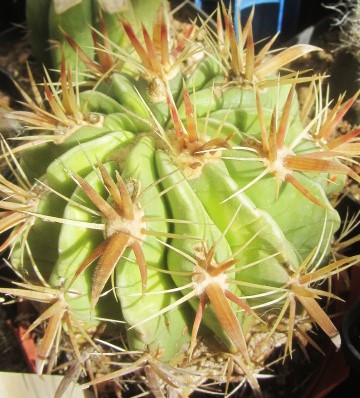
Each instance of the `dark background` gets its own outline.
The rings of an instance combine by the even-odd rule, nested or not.
[[[326,8],[326,5],[330,5],[335,3],[339,0],[285,0],[284,7],[284,15],[282,23],[282,31],[278,41],[284,42],[290,39],[294,35],[331,14],[332,10]],[[255,14],[255,25],[254,33],[255,39],[259,39],[276,34],[277,18],[279,5],[275,3],[270,4],[257,4]],[[217,0],[202,0],[203,10],[209,14],[213,11],[217,4]],[[245,21],[250,11],[250,7],[242,12],[242,20]],[[224,0],[224,4],[229,4],[229,0]],[[261,0],[254,0],[260,2]]]
[[[327,16],[331,14],[331,10],[325,8],[324,5],[329,5],[338,1],[336,0],[285,0],[283,27],[280,39],[284,41],[290,38],[297,33]],[[24,24],[25,16],[24,8],[25,0],[0,0],[0,38],[4,36],[4,32],[15,32],[18,34],[23,34],[21,30],[14,28],[14,24]],[[256,15],[256,22],[259,26],[259,30],[264,29],[269,34],[274,34],[276,30],[276,24],[278,8],[278,4],[266,4],[257,6]],[[216,0],[203,0],[203,10],[210,13],[214,8],[217,2]],[[227,4],[229,1],[224,0]]]

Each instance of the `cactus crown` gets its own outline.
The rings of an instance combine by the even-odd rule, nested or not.
[[[111,14],[94,1],[94,17],[84,35],[77,35],[70,19],[85,15],[91,2],[83,0],[60,14],[50,7],[48,17],[56,22],[62,49],[53,49],[52,60],[59,69],[59,83],[55,83],[46,71],[43,86],[37,86],[29,69],[33,98],[22,89],[26,111],[13,111],[7,116],[20,122],[29,133],[18,138],[21,144],[11,147],[8,140],[2,139],[2,156],[8,164],[9,177],[0,179],[0,233],[11,232],[0,247],[10,251],[9,264],[24,279],[12,288],[0,288],[1,293],[47,305],[28,331],[46,322],[45,334],[38,351],[37,372],[42,373],[53,351],[60,352],[60,342],[74,351],[73,360],[89,372],[88,386],[110,381],[124,383],[130,374],[146,376],[150,390],[157,396],[185,395],[217,384],[231,394],[230,384],[246,380],[257,396],[261,396],[259,376],[273,350],[283,344],[284,357],[293,354],[293,340],[301,335],[300,343],[317,346],[308,333],[314,323],[339,347],[340,339],[338,330],[318,299],[336,297],[323,282],[357,262],[360,256],[341,257],[331,248],[340,246],[333,236],[341,223],[334,205],[347,175],[359,182],[360,178],[344,161],[359,156],[358,129],[334,139],[329,137],[358,95],[343,103],[343,96],[334,104],[322,104],[321,76],[304,77],[300,71],[281,70],[290,62],[318,48],[302,44],[274,53],[270,51],[276,36],[257,51],[252,36],[253,12],[237,38],[230,15],[222,3],[217,9],[217,31],[211,30],[204,21],[200,28],[193,22],[179,38],[174,31],[172,17],[164,5],[152,16],[150,28],[145,14],[138,30],[120,14]],[[309,83],[309,97],[301,110],[296,97],[297,84]],[[69,382],[74,368],[70,366],[61,390]]]

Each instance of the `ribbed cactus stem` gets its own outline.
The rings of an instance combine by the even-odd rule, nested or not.
[[[32,76],[32,94],[23,90],[25,110],[9,112],[9,118],[19,121],[28,132],[15,147],[2,138],[2,153],[12,176],[0,178],[0,233],[11,233],[1,245],[1,251],[10,250],[10,264],[24,280],[12,289],[0,288],[2,293],[38,303],[39,316],[29,330],[43,323],[47,325],[38,350],[38,372],[42,374],[53,352],[72,347],[79,368],[90,369],[88,386],[120,379],[121,386],[132,380],[144,384],[143,374],[152,381],[147,387],[157,396],[187,396],[194,391],[219,384],[219,391],[230,393],[233,384],[246,379],[256,396],[261,396],[259,379],[273,350],[283,345],[284,356],[293,356],[295,337],[303,344],[315,344],[308,333],[315,323],[339,348],[341,338],[330,313],[322,307],[321,298],[337,299],[325,281],[359,261],[359,256],[341,257],[331,247],[341,221],[333,203],[344,187],[346,175],[360,182],[360,178],[343,160],[359,156],[358,129],[334,140],[330,135],[356,98],[338,101],[331,110],[330,104],[320,105],[321,78],[281,69],[288,63],[318,48],[299,44],[282,51],[270,52],[274,37],[258,51],[252,36],[253,12],[236,40],[230,13],[223,4],[218,8],[217,33],[206,25],[189,24],[180,37],[174,29],[172,17],[164,4],[147,16],[148,2],[129,1],[129,10],[114,14],[108,2],[84,0],[62,12],[56,11],[52,0],[49,12],[49,41],[57,37],[63,48],[61,56],[52,48],[54,67],[59,67],[59,84],[46,72],[44,84],[37,87]],[[298,84],[308,82],[312,92],[305,107],[301,110],[296,95]],[[80,9],[87,21],[78,26]]]

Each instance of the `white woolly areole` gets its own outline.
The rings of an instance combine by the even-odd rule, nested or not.
[[[83,0],[54,0],[54,9],[56,14],[61,14],[68,10],[69,9],[79,4]]]
[[[195,289],[197,296],[201,296],[204,292],[207,287],[212,284],[216,284],[220,286],[223,291],[227,290],[227,278],[225,274],[224,273],[214,276],[209,275],[207,272],[202,270],[202,274],[199,279],[202,280],[198,283],[196,283]]]
[[[217,162],[221,157],[221,150],[210,150],[195,154],[198,149],[211,138],[204,136],[194,143],[188,143],[188,147],[180,151],[174,160],[176,164],[181,170],[186,178],[187,179],[195,179],[201,176],[203,167],[208,163]]]
[[[265,159],[264,162],[270,172],[275,173],[276,173],[280,180],[284,182],[286,175],[291,174],[292,174],[292,171],[284,166],[284,159],[288,156],[294,155],[294,153],[290,148],[284,147],[282,148],[277,150],[276,154],[277,154],[276,160],[274,161],[269,161],[269,159]]]
[[[144,214],[141,208],[134,206],[133,210],[134,214],[134,219],[130,220],[120,216],[113,220],[108,220],[106,224],[106,236],[109,237],[117,233],[121,232],[132,237],[135,240],[142,242],[145,238],[143,231],[147,226],[143,220]]]
[[[124,11],[128,9],[129,7],[128,0],[97,0],[102,10],[110,14]]]

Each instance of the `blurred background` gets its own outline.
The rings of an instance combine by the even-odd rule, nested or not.
[[[279,21],[279,12],[282,5],[283,13],[281,20],[281,34],[278,40],[282,42],[286,41],[299,32],[321,20],[333,12],[325,6],[336,3],[337,0],[260,0],[232,0],[233,10],[236,5],[241,8],[248,4],[256,3],[255,26],[255,37],[260,38],[272,35],[276,33]],[[21,34],[21,30],[18,29],[18,25],[24,23],[25,15],[24,8],[25,0],[0,0],[0,30],[2,38],[6,35],[11,34]],[[205,12],[210,14],[216,8],[217,0],[193,0],[194,5],[203,9]],[[244,21],[252,6],[245,8],[243,12]],[[229,0],[224,0],[225,4],[229,5]]]

